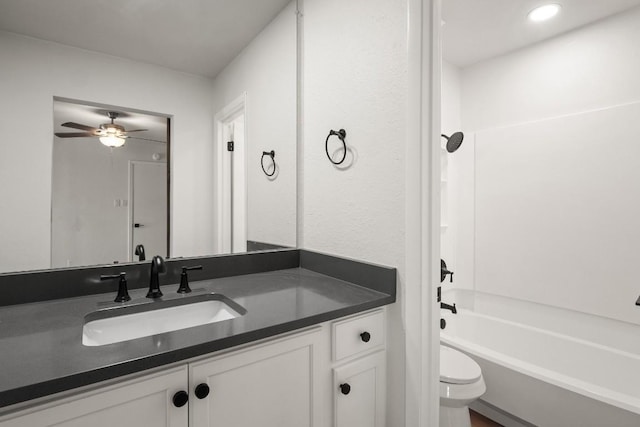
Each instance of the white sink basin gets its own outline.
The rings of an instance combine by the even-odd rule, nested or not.
[[[219,294],[206,294],[173,300],[152,302],[124,307],[120,307],[96,311],[85,316],[82,343],[86,346],[100,346],[192,327],[219,322],[239,317],[246,313],[245,309],[233,301]]]

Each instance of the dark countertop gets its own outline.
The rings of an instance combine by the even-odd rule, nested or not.
[[[392,303],[396,296],[360,286],[303,268],[281,270],[191,282],[192,292],[186,297],[213,292],[223,294],[246,309],[247,313],[239,318],[98,347],[87,347],[82,344],[82,331],[85,316],[97,310],[120,305],[112,302],[116,292],[110,293],[0,307],[0,408],[37,398],[202,355]],[[132,300],[125,304],[154,302],[145,298],[147,289],[129,290]],[[175,285],[162,285],[163,300],[182,298]]]

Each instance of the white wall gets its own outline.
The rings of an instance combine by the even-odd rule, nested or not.
[[[474,254],[473,245],[468,242],[468,236],[473,236],[474,192],[474,145],[473,140],[475,135],[465,132],[465,136],[462,144],[455,153],[442,152],[442,178],[446,181],[441,184],[442,219],[441,240],[441,255],[447,264],[448,269],[454,272],[454,283],[450,284],[449,279],[443,283],[444,288],[454,287],[472,289],[474,284],[473,270],[474,260]],[[462,120],[462,71],[454,65],[443,62],[441,87],[442,91],[442,133],[448,136],[457,131],[466,131]],[[446,143],[443,137],[441,142],[445,147]]]
[[[81,138],[65,139],[55,138],[53,145],[53,154],[51,224],[52,254],[51,267],[83,266],[100,264],[110,261],[128,262],[129,252],[129,161],[134,160],[153,162],[152,156],[155,152],[161,155],[160,161],[166,165],[166,143],[129,139],[123,147],[111,149],[103,145],[95,138]],[[120,200],[120,206],[114,205],[116,200]]]
[[[214,93],[213,110],[217,112],[246,92],[246,114],[248,218],[247,238],[254,241],[296,247],[296,128],[297,89],[296,85],[297,53],[296,16],[295,2],[291,2],[214,80]],[[261,152],[275,150],[275,158],[278,168],[273,180],[263,173],[260,164]],[[266,158],[264,166],[270,165],[270,158]]]
[[[0,271],[48,268],[50,261],[51,179],[53,128],[53,97],[57,96],[172,115],[172,178],[174,191],[172,195],[172,255],[189,255],[212,254],[212,232],[213,194],[211,165],[212,151],[212,127],[211,82],[207,79],[154,66],[6,33],[0,32],[0,90],[0,116],[3,142],[0,147],[0,209],[2,216],[0,231],[3,243],[0,247]]]
[[[463,108],[462,119],[467,130],[474,131],[552,117],[637,101],[640,93],[638,42],[640,38],[640,7],[605,20],[522,50],[466,68],[463,72]]]
[[[640,181],[634,135],[640,132],[637,124],[638,106],[628,104],[640,102],[640,7],[534,46],[472,66],[462,71],[462,119],[465,132],[474,136],[474,158],[461,162],[460,169],[474,168],[475,181],[466,187],[475,196],[475,227],[459,239],[475,249],[476,289],[596,314],[640,324],[640,310],[633,305],[640,291],[634,266],[639,256],[637,242],[640,232],[636,183]],[[474,269],[473,265],[458,265],[456,270]]]
[[[398,298],[403,298],[405,257],[405,165],[407,82],[407,4],[405,0],[304,0],[303,124],[304,142],[302,203],[303,207],[301,242],[304,248],[397,267],[399,271]],[[404,426],[404,372],[405,348],[401,301],[389,307],[388,350],[387,426]],[[347,143],[356,156],[347,155],[346,167],[334,167],[326,157],[324,143],[329,130],[347,130]]]
[[[445,61],[442,62],[441,103],[441,130],[443,134],[450,135],[454,132],[462,130],[462,111],[461,74],[461,70],[456,66]]]

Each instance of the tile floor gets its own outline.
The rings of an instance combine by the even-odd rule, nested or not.
[[[503,427],[499,424],[470,409],[471,423],[472,427]]]

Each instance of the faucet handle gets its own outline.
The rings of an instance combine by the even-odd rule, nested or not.
[[[441,260],[441,274],[440,278],[442,283],[445,280],[447,275],[450,275],[450,281],[452,284],[453,280],[453,276],[454,272],[449,270],[447,267],[446,263],[442,258]]]
[[[110,275],[102,275],[100,276],[100,280],[103,281],[112,279],[116,279],[121,278],[121,277],[126,278],[126,272],[121,272],[121,273]]]
[[[193,266],[189,267],[183,266],[182,269],[180,285],[177,291],[177,293],[189,293],[192,291],[189,286],[188,279],[187,271],[194,270],[201,270],[203,269],[202,265],[196,265],[198,266]]]
[[[111,275],[101,275],[100,278],[101,281],[116,279],[119,279],[119,283],[118,292],[114,302],[125,302],[131,300],[131,298],[128,293],[127,283],[126,276],[126,272],[120,272],[122,273]]]

